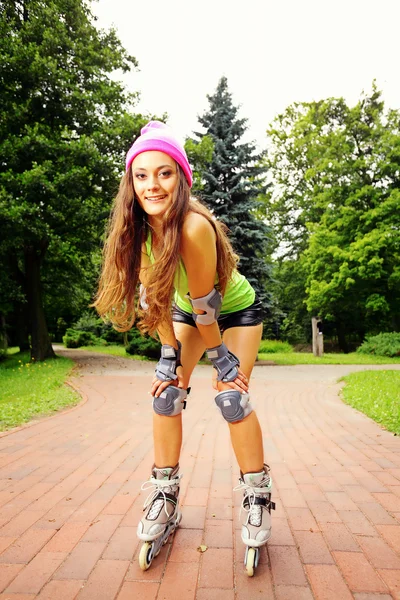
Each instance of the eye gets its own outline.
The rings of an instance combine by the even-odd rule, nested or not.
[[[172,175],[172,171],[170,170],[165,170],[160,173],[160,175],[163,177],[168,177]]]
[[[135,178],[141,180],[145,179],[145,174],[141,173],[136,173],[135,176]]]

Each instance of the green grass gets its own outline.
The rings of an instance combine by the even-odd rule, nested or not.
[[[364,365],[372,364],[376,365],[383,364],[400,364],[400,358],[393,358],[365,355],[355,353],[343,354],[326,354],[322,357],[316,357],[311,353],[304,353],[295,352],[291,353],[258,353],[259,360],[271,361],[275,364],[280,365],[312,364],[321,365],[333,364],[342,365],[347,365],[351,364]]]
[[[353,373],[341,378],[347,384],[341,391],[342,399],[348,404],[367,415],[390,431],[400,435],[400,371],[388,370],[381,371],[368,371]]]
[[[19,425],[30,420],[34,417],[48,415],[63,408],[77,404],[80,400],[80,396],[64,383],[71,371],[74,365],[72,360],[62,357],[51,359],[38,363],[30,362],[29,352],[15,353],[12,348],[4,360],[0,362],[0,430],[5,430]]]
[[[336,364],[340,365],[355,364],[363,365],[374,364],[400,364],[400,358],[393,358],[356,354],[358,353],[340,354],[325,354],[322,358],[316,357],[311,353],[290,352],[285,348],[284,352],[264,353],[262,352],[258,354],[258,359],[272,362],[278,365],[313,364]],[[124,346],[90,346],[79,348],[79,349],[113,355],[136,360],[154,360],[138,355],[130,355],[126,353]]]
[[[108,346],[86,346],[78,348],[78,350],[83,350],[96,352],[135,360],[139,360],[150,361],[155,359],[150,359],[144,356],[136,355],[131,355],[125,352],[125,346],[112,345]]]
[[[343,354],[326,354],[322,357],[316,357],[311,353],[290,352],[285,348],[285,352],[264,353],[262,352],[258,354],[259,360],[268,361],[278,365],[317,364],[334,364],[341,365],[356,364],[360,365],[377,364],[400,364],[400,358],[394,358],[365,355],[355,353]],[[124,346],[91,346],[83,347],[78,349],[112,355],[135,360],[154,360],[138,355],[130,355],[126,353]]]
[[[289,353],[293,352],[293,347],[288,342],[284,342],[276,340],[261,340],[259,348],[259,352],[262,353],[272,354],[279,353],[279,354],[284,353]]]

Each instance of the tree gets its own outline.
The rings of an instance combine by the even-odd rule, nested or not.
[[[309,237],[308,223],[318,223],[324,212],[325,206],[319,195],[334,182],[345,185],[345,178],[340,180],[340,170],[346,155],[350,151],[348,138],[344,130],[346,116],[348,109],[343,99],[331,99],[309,103],[295,103],[287,108],[284,113],[277,116],[267,131],[270,143],[268,154],[265,162],[273,181],[268,194],[264,196],[264,213],[273,227],[275,238],[275,244],[281,257],[297,258],[307,246]]]
[[[400,329],[400,191],[396,189],[382,193],[382,189],[376,191],[368,185],[349,197],[344,205],[334,209],[328,208],[321,221],[311,236],[309,246],[304,255],[303,261],[308,274],[307,305],[309,311],[315,314],[322,312],[326,318],[336,323],[340,347],[346,352],[348,349],[345,332],[357,332],[362,340],[366,333]],[[363,207],[364,199],[370,204],[370,208]]]
[[[186,146],[201,144],[207,138],[212,139],[213,149],[211,160],[201,164],[195,162],[195,169],[200,175],[201,180],[197,188],[198,194],[217,218],[228,226],[233,247],[240,256],[239,268],[246,276],[257,292],[261,300],[266,305],[270,304],[266,287],[270,277],[269,267],[266,261],[270,231],[266,224],[255,216],[258,203],[258,196],[266,191],[266,167],[260,164],[262,154],[257,154],[253,143],[239,142],[247,129],[246,120],[238,118],[238,108],[233,105],[226,77],[221,77],[214,95],[207,97],[210,105],[209,110],[199,120],[206,133],[195,133],[196,138],[189,141]]]
[[[272,291],[277,307],[280,312],[279,331],[279,337],[294,343],[300,343],[305,341],[309,341],[310,332],[310,318],[304,300],[306,295],[305,291],[306,279],[303,266],[299,260],[287,259],[282,261],[275,258],[273,272],[273,284]]]
[[[204,135],[199,142],[189,138],[185,142],[185,150],[187,154],[189,162],[193,167],[193,181],[192,192],[196,195],[200,196],[204,188],[203,173],[207,170],[210,163],[211,163],[214,149],[214,145],[211,137]]]
[[[1,236],[0,255],[5,271],[1,276],[0,310],[6,313],[19,302],[20,316],[28,312],[32,359],[41,360],[53,355],[43,305],[42,272],[52,263],[64,267],[64,293],[68,294],[66,283],[75,284],[83,261],[87,269],[98,248],[109,206],[123,162],[124,153],[144,120],[140,115],[134,116],[127,111],[136,98],[128,94],[120,83],[109,77],[117,68],[125,72],[136,66],[136,60],[125,52],[113,30],[106,32],[95,29],[89,6],[82,0],[6,0],[1,3],[0,26],[0,210]]]
[[[277,238],[281,246],[280,261],[300,261],[305,293],[303,299],[310,313],[319,315],[335,323],[340,346],[346,352],[348,348],[346,334],[356,332],[361,339],[367,331],[400,327],[400,279],[399,275],[400,251],[400,112],[391,110],[385,112],[380,93],[373,84],[372,94],[363,96],[355,107],[349,108],[342,99],[332,99],[289,107],[276,121],[270,132],[272,147],[267,163],[274,178],[274,194],[266,198],[265,211],[276,226]]]

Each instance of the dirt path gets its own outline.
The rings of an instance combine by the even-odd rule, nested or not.
[[[151,401],[148,390],[155,363],[141,362],[76,350],[63,350],[58,353],[72,357],[80,367],[74,381],[87,401],[77,408],[22,429],[0,439],[0,600],[121,600],[142,599],[175,600],[251,600],[256,598],[282,600],[386,600],[400,596],[400,440],[339,400],[337,379],[348,372],[372,367],[336,366],[255,367],[251,396],[263,428],[266,457],[272,468],[277,509],[273,515],[273,536],[268,547],[264,547],[256,576],[249,580],[242,570],[243,551],[238,523],[239,495],[231,490],[237,484],[238,470],[230,445],[227,427],[215,409],[210,382],[210,367],[199,366],[194,373],[191,397],[184,415],[184,437],[181,465],[183,475],[181,493],[183,521],[173,540],[166,545],[147,573],[138,569],[136,528],[144,499],[139,486],[148,476],[152,462]],[[201,543],[208,547],[202,555],[196,549]]]

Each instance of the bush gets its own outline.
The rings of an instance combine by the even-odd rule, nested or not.
[[[293,347],[287,342],[283,342],[275,340],[261,340],[258,352],[261,353],[288,353],[293,352]]]
[[[130,340],[126,348],[126,352],[131,355],[135,355],[145,356],[149,358],[159,358],[160,356],[161,345],[159,341],[153,338],[147,336],[143,337],[137,329],[133,329],[129,332]]]
[[[82,332],[88,332],[94,335],[97,339],[102,340],[96,345],[123,344],[123,334],[114,329],[111,323],[105,322],[94,314],[90,312],[85,312],[78,320],[77,322],[72,325],[71,329]]]
[[[82,346],[95,345],[108,345],[105,341],[100,340],[92,333],[88,331],[79,331],[75,329],[68,328],[65,335],[63,337],[63,341],[64,345],[68,348],[77,348]]]
[[[83,332],[88,332],[92,333],[96,337],[100,337],[104,325],[103,321],[92,313],[86,311],[78,320],[76,323],[72,325],[71,329]]]
[[[383,333],[373,336],[367,336],[366,339],[357,350],[357,353],[381,356],[395,357],[400,356],[400,333],[393,332],[391,333]]]
[[[103,322],[101,332],[100,338],[111,344],[119,344],[119,345],[123,344],[124,338],[124,334],[118,331],[116,331],[110,323],[104,323]]]

